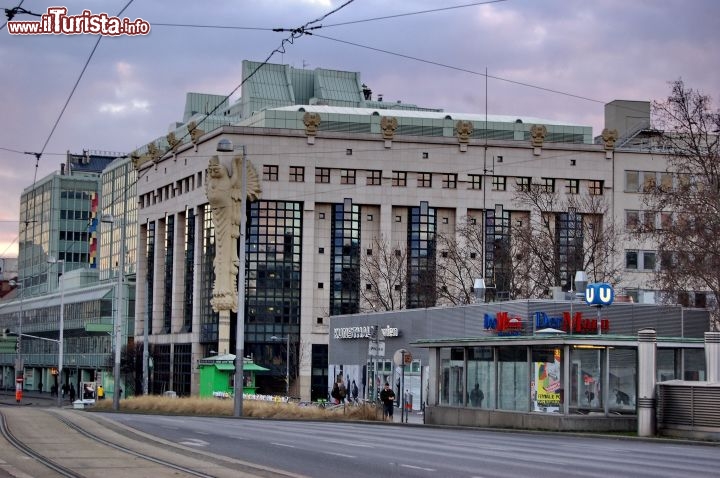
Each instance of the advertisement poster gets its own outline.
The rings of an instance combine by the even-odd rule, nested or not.
[[[552,412],[559,412],[561,403],[560,392],[561,385],[560,378],[560,354],[558,349],[554,355],[552,362],[534,362],[534,371],[535,369],[532,394],[534,409],[535,411]]]

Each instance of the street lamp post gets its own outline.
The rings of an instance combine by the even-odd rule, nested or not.
[[[289,385],[290,375],[289,370],[290,348],[289,349],[290,342],[290,335],[283,337],[271,336],[270,339],[275,341],[284,340],[286,341],[286,397],[290,398],[289,397]]]
[[[113,410],[118,411],[119,409],[120,395],[119,391],[120,387],[120,375],[121,353],[123,306],[123,278],[125,270],[125,238],[124,221],[118,221],[118,226],[120,229],[120,249],[118,263],[116,299],[116,314],[114,326],[115,343],[113,375],[114,384],[113,401]],[[104,214],[101,218],[101,222],[111,224],[111,230],[115,220],[112,214]]]
[[[19,289],[19,314],[17,336],[15,368],[15,379],[19,378],[18,375],[22,376],[24,382],[24,364],[22,360],[21,350],[22,344],[23,309],[24,283],[13,280],[11,280],[9,284]]]
[[[233,417],[243,417],[244,354],[245,318],[245,295],[246,229],[247,174],[246,152],[244,144],[242,150],[242,172],[236,170],[235,174],[242,174],[241,183],[241,206],[239,232],[237,294],[238,292],[236,324],[236,339],[234,387],[234,398]],[[216,152],[234,153],[235,149],[234,144],[229,139],[222,139],[217,143]]]
[[[48,258],[49,263],[61,264],[61,274],[58,278],[60,293],[60,304],[59,327],[58,354],[58,384],[61,385],[62,381],[63,359],[64,324],[64,284],[65,280],[64,276],[65,272],[65,260],[61,260],[52,258]],[[62,407],[62,393],[57,393],[57,403],[58,407]],[[60,282],[60,278],[62,278],[62,282]]]

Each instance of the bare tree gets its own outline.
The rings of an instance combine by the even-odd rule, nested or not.
[[[666,292],[661,301],[676,302],[678,298],[693,292],[710,292],[711,330],[720,330],[720,314],[718,307],[720,292],[720,111],[713,108],[711,98],[685,86],[682,80],[671,82],[671,93],[665,102],[653,102],[654,123],[662,132],[660,146],[669,154],[665,178],[656,184],[645,184],[644,203],[646,207],[646,219],[638,230],[638,235],[655,240],[662,265],[655,273],[653,286]],[[656,225],[654,217],[648,218],[648,211],[658,211],[661,217]]]
[[[475,298],[473,287],[475,278],[483,277],[482,264],[482,247],[483,243],[482,232],[482,225],[477,225],[468,217],[459,222],[455,234],[437,234],[437,245],[437,296],[440,303],[457,305],[473,303]]]
[[[360,266],[360,277],[361,311],[385,311],[402,309],[406,307],[407,280],[408,275],[407,262],[407,248],[402,244],[391,244],[383,238],[373,238],[370,254],[361,255]]]
[[[572,289],[575,271],[584,270],[593,282],[608,282],[618,285],[619,261],[616,249],[618,236],[610,211],[610,205],[605,196],[584,194],[561,195],[553,191],[548,191],[545,185],[533,184],[515,189],[514,202],[527,210],[526,223],[513,229],[513,262],[518,265],[513,273],[513,283],[515,291],[529,297],[543,296],[551,287],[560,286],[565,290]]]

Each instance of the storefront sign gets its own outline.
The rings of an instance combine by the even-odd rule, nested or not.
[[[360,339],[364,338],[373,339],[375,338],[374,334],[375,326],[358,326],[354,327],[349,327],[333,328],[333,337],[336,339]],[[400,337],[400,332],[398,328],[387,325],[387,326],[380,329],[383,338],[392,337]]]
[[[351,327],[333,328],[333,337],[336,339],[349,339],[370,338],[373,336],[374,326],[358,326],[356,327]]]
[[[588,305],[602,307],[612,305],[614,298],[614,291],[611,285],[604,283],[591,283],[593,284],[588,284],[585,293],[585,300]]]
[[[498,312],[495,317],[488,313],[484,314],[484,328],[487,330],[495,330],[498,336],[512,336],[521,335],[523,327],[522,320],[519,316],[512,317],[511,318],[507,312]]]
[[[581,312],[574,312],[572,319],[569,312],[565,311],[561,317],[557,316],[553,317],[544,312],[535,312],[535,324],[536,330],[547,328],[553,328],[577,334],[596,334],[598,329],[597,326],[597,319],[584,319]],[[609,319],[601,319],[601,328],[602,332],[608,332],[610,327]]]
[[[381,329],[382,335],[385,337],[398,337],[399,335],[399,329],[397,328],[393,328],[388,325],[387,326]]]

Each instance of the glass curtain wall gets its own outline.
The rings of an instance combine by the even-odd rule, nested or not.
[[[429,207],[428,202],[422,201],[419,206],[410,208],[410,219],[408,223],[408,283],[407,308],[435,307],[437,298],[436,287],[436,245],[437,215],[436,209]]]
[[[331,248],[331,277],[330,304],[330,315],[352,314],[359,312],[360,262],[360,206],[352,203],[351,199],[346,199],[342,204],[333,204],[333,219],[331,231],[333,240]]]

